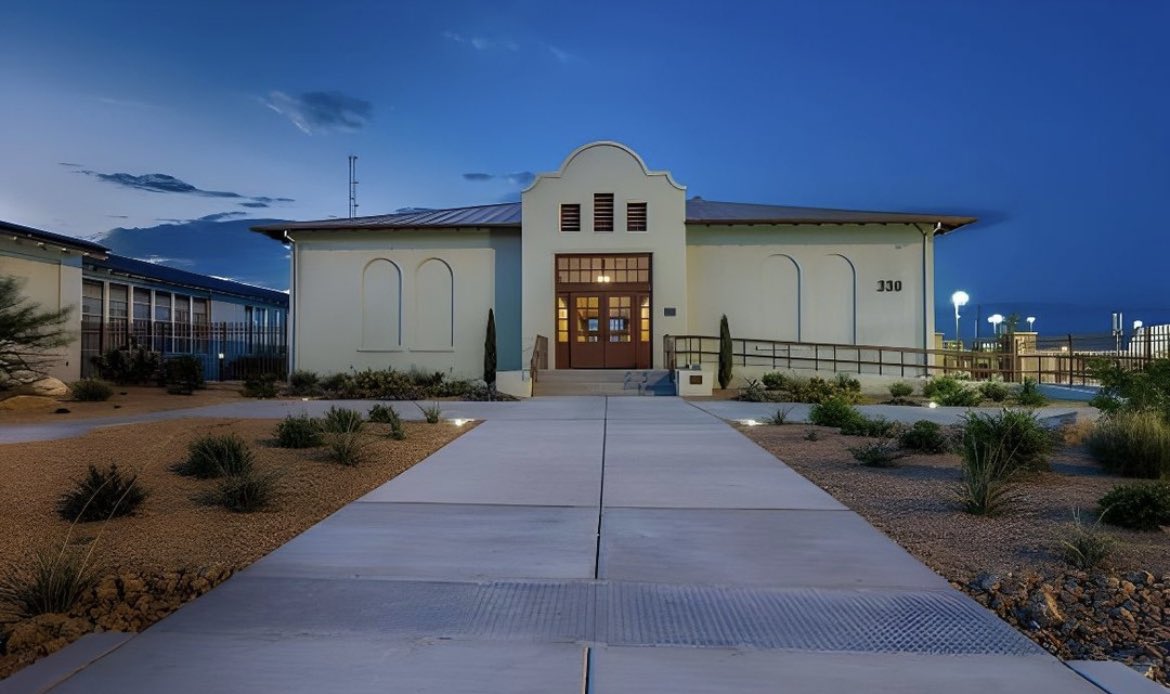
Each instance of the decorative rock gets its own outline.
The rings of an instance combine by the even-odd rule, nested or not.
[[[0,410],[11,411],[29,411],[46,410],[58,406],[58,401],[53,398],[31,395],[17,395],[0,400]],[[0,391],[0,397],[6,392]]]
[[[7,387],[0,396],[9,398],[22,395],[55,398],[67,397],[70,393],[70,389],[65,383],[58,379],[51,377],[45,377],[34,380],[15,384],[10,381],[6,383]]]

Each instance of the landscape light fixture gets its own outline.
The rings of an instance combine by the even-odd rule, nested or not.
[[[953,293],[951,299],[954,306],[956,331],[955,335],[957,348],[961,350],[962,346],[960,331],[960,307],[966,305],[969,300],[969,295],[965,292],[960,290]]]
[[[999,328],[1000,324],[1004,321],[1004,317],[1000,314],[994,314],[988,318],[988,322],[994,326],[994,334],[998,336],[999,334]]]
[[[1029,332],[1034,332],[1034,323],[1036,319],[1033,315],[1025,318],[1029,325]]]

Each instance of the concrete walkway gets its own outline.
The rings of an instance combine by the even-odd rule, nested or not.
[[[460,403],[451,413],[477,412],[487,421],[407,472],[343,509],[211,592],[61,683],[53,692],[569,692],[675,694],[694,692],[1058,692],[1065,694],[1100,691],[945,582],[856,515],[711,414],[675,398],[563,398],[504,404]]]

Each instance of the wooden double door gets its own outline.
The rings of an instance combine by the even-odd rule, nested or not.
[[[598,369],[651,368],[651,330],[650,326],[651,310],[650,294],[645,292],[615,290],[611,291],[587,291],[558,293],[558,320],[567,315],[569,368],[594,368]]]

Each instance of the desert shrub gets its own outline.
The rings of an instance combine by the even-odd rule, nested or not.
[[[191,442],[188,447],[188,459],[173,468],[178,474],[204,479],[243,475],[251,471],[254,460],[253,454],[244,440],[235,434],[221,435],[203,435]]]
[[[1107,470],[1128,477],[1158,478],[1170,476],[1170,425],[1155,411],[1121,411],[1104,417],[1095,424],[1087,440],[1088,450]]]
[[[275,441],[277,446],[282,448],[299,449],[317,447],[323,445],[321,423],[317,420],[306,415],[295,416],[289,415],[277,425],[275,432]]]
[[[73,399],[77,401],[107,401],[113,394],[113,388],[106,382],[96,379],[89,378],[80,380],[73,383],[71,387]]]
[[[1150,361],[1141,370],[1123,368],[1119,361],[1103,359],[1092,362],[1090,366],[1092,377],[1101,383],[1101,391],[1090,403],[1105,412],[1132,411],[1154,411],[1170,422],[1170,359],[1163,358]]]
[[[866,443],[860,446],[849,449],[853,457],[863,465],[869,467],[886,468],[895,467],[901,455],[896,445],[891,440],[880,440]]]
[[[978,389],[983,398],[999,403],[1004,402],[1010,394],[1010,390],[1003,382],[989,381],[979,385]]]
[[[97,584],[97,575],[92,565],[88,561],[88,553],[78,548],[54,548],[41,550],[32,554],[26,564],[9,564],[0,573],[0,612],[6,612],[17,618],[24,618],[51,613],[67,613],[74,607],[84,594]]]
[[[810,441],[816,441],[820,439],[819,434],[817,430],[813,429],[807,429],[805,436],[805,440]]]
[[[760,379],[764,387],[768,390],[785,390],[789,381],[788,377],[779,372],[767,372]]]
[[[831,398],[821,403],[814,404],[809,413],[809,422],[815,425],[833,427],[844,427],[861,418],[861,414],[848,400],[841,398]]]
[[[830,381],[820,377],[804,378],[784,375],[776,371],[763,375],[763,385],[759,387],[760,399],[754,401],[781,401],[816,404],[835,398],[850,403],[857,403],[861,399],[860,382],[843,373]]]
[[[471,381],[459,379],[461,380],[445,381],[441,382],[434,386],[427,387],[425,390],[427,397],[450,397],[463,398],[476,389],[477,384]]]
[[[856,418],[849,420],[841,426],[840,433],[851,436],[859,436],[873,438],[892,438],[897,436],[901,429],[900,425],[883,417],[869,417],[859,414]]]
[[[401,420],[393,406],[378,403],[372,406],[367,415],[367,420],[372,423],[378,423],[389,424],[396,420]]]
[[[146,492],[138,482],[135,474],[125,475],[114,465],[102,470],[91,464],[85,477],[75,482],[75,486],[60,497],[57,506],[57,512],[65,520],[71,522],[91,522],[133,514],[146,498]]]
[[[1048,398],[1041,393],[1039,389],[1039,385],[1034,379],[1025,379],[1019,391],[1014,398],[1017,404],[1027,407],[1042,407],[1048,404]]]
[[[1083,521],[1079,512],[1073,512],[1073,527],[1066,539],[1061,540],[1060,545],[1061,555],[1067,563],[1079,570],[1085,571],[1101,566],[1111,553],[1115,543],[1114,538],[1100,528],[1099,518],[1090,524]]]
[[[356,410],[331,406],[326,412],[321,421],[323,431],[330,433],[356,432],[361,430],[364,421],[361,413]]]
[[[969,413],[963,417],[962,447],[966,456],[978,451],[999,450],[1004,464],[1013,471],[1028,472],[1048,469],[1048,457],[1053,441],[1053,435],[1028,411],[1004,410],[996,414]]]
[[[472,383],[470,387],[461,396],[463,400],[472,401],[518,401],[518,398],[509,394],[498,391],[493,384],[489,385],[481,383]]]
[[[888,388],[891,396],[896,399],[905,398],[912,396],[914,392],[914,387],[912,384],[905,382],[897,382],[889,385]]]
[[[248,513],[261,510],[271,505],[276,493],[276,475],[272,473],[258,473],[252,469],[242,474],[227,476],[220,480],[214,489],[202,495],[199,499],[202,503],[221,506],[233,512]]]
[[[326,444],[334,460],[342,465],[355,466],[361,462],[366,442],[362,437],[359,427],[345,430],[332,432],[326,437]]]
[[[398,440],[404,440],[406,437],[406,433],[403,421],[399,417],[393,421],[390,422],[390,430],[388,435],[391,439]]]
[[[1170,525],[1170,483],[1163,481],[1156,482],[1136,483],[1116,486],[1099,500],[1101,521],[1117,526],[1142,531],[1153,531],[1164,525]]]
[[[181,355],[168,358],[163,362],[160,374],[160,385],[166,387],[168,393],[175,394],[193,394],[196,389],[203,388],[205,384],[201,359],[192,355]]]
[[[903,449],[930,454],[937,454],[946,452],[948,448],[948,441],[940,424],[926,420],[920,420],[901,432],[898,438],[899,444]]]
[[[739,393],[736,399],[745,402],[770,402],[772,398],[759,381],[754,379],[748,379],[743,387],[739,388]]]
[[[267,373],[248,376],[245,381],[241,394],[245,397],[256,398],[275,398],[278,394],[277,378],[275,374]]]
[[[351,378],[349,374],[345,373],[336,373],[319,380],[319,387],[324,393],[338,397],[350,387]]]
[[[429,424],[434,424],[439,423],[442,411],[438,403],[435,403],[427,407],[419,406],[424,416],[425,421]]]
[[[967,386],[964,382],[952,376],[945,375],[930,379],[923,387],[923,395],[939,405],[958,407],[975,407],[983,400],[980,392]]]
[[[320,390],[319,381],[319,377],[315,372],[306,370],[296,370],[290,375],[288,389],[289,394],[299,396],[312,396],[318,394]]]
[[[786,424],[793,409],[792,407],[784,407],[778,409],[774,415],[764,420],[766,423],[774,425],[782,425]]]
[[[140,346],[135,338],[130,338],[130,342],[127,346],[107,351],[99,357],[94,357],[90,360],[103,378],[121,385],[150,383],[156,381],[162,357],[157,353]]]
[[[1013,467],[1001,441],[980,439],[962,450],[962,479],[958,491],[959,500],[964,510],[975,515],[995,515],[1003,511],[1014,498],[1014,481],[1018,473],[1018,468]]]

